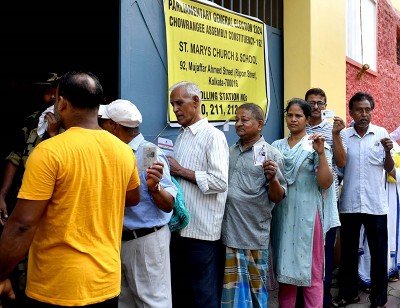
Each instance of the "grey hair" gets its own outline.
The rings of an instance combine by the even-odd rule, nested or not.
[[[197,95],[201,103],[202,98],[202,94],[197,84],[190,82],[186,81],[182,81],[180,82],[179,82],[170,87],[169,91],[171,91],[171,92],[180,87],[184,87],[188,95],[192,98]]]

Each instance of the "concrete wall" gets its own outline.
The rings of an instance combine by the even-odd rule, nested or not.
[[[294,97],[304,98],[304,94],[309,88],[316,87],[322,88],[326,92],[328,100],[328,109],[334,109],[335,113],[343,118],[346,117],[346,74],[345,7],[345,0],[303,1],[284,0],[284,102]],[[285,133],[289,133],[286,128]]]
[[[365,91],[374,96],[376,106],[373,115],[372,123],[385,127],[390,132],[400,125],[400,67],[397,63],[397,39],[400,35],[400,13],[391,4],[390,0],[381,0],[377,2],[377,19],[378,23],[377,36],[377,45],[378,50],[377,57],[377,72],[373,72],[367,71],[364,75],[361,80],[357,80],[357,75],[361,68],[360,64],[347,61],[346,66],[346,85],[347,83],[346,97],[347,103],[352,95],[358,91]],[[349,123],[351,119],[347,111],[348,116],[347,119]]]

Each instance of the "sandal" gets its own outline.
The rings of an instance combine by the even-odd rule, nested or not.
[[[358,296],[354,298],[349,300],[341,299],[337,299],[332,301],[331,306],[331,307],[335,308],[340,307],[344,307],[350,304],[357,303],[360,301],[360,297]]]
[[[396,282],[400,279],[396,276],[394,275],[390,277],[389,278],[389,282]]]
[[[369,287],[365,287],[363,290],[364,293],[369,294],[371,293],[371,288]]]

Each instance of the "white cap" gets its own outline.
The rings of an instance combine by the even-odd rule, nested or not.
[[[118,99],[107,105],[101,105],[98,112],[99,118],[106,119],[110,119],[119,124],[126,127],[134,128],[139,126],[142,122],[142,116],[140,112],[135,105],[128,100]]]

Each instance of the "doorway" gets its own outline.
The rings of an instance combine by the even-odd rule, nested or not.
[[[50,77],[50,72],[54,72],[60,75],[71,70],[89,70],[98,76],[103,86],[108,100],[112,100],[118,97],[119,34],[119,1],[69,0],[57,1],[11,1],[0,11],[0,102],[1,106],[0,119],[0,136],[2,143],[0,150],[0,160],[4,159],[13,147],[13,139],[23,122],[24,118],[40,107],[40,98],[32,83],[39,81],[43,81]]]

